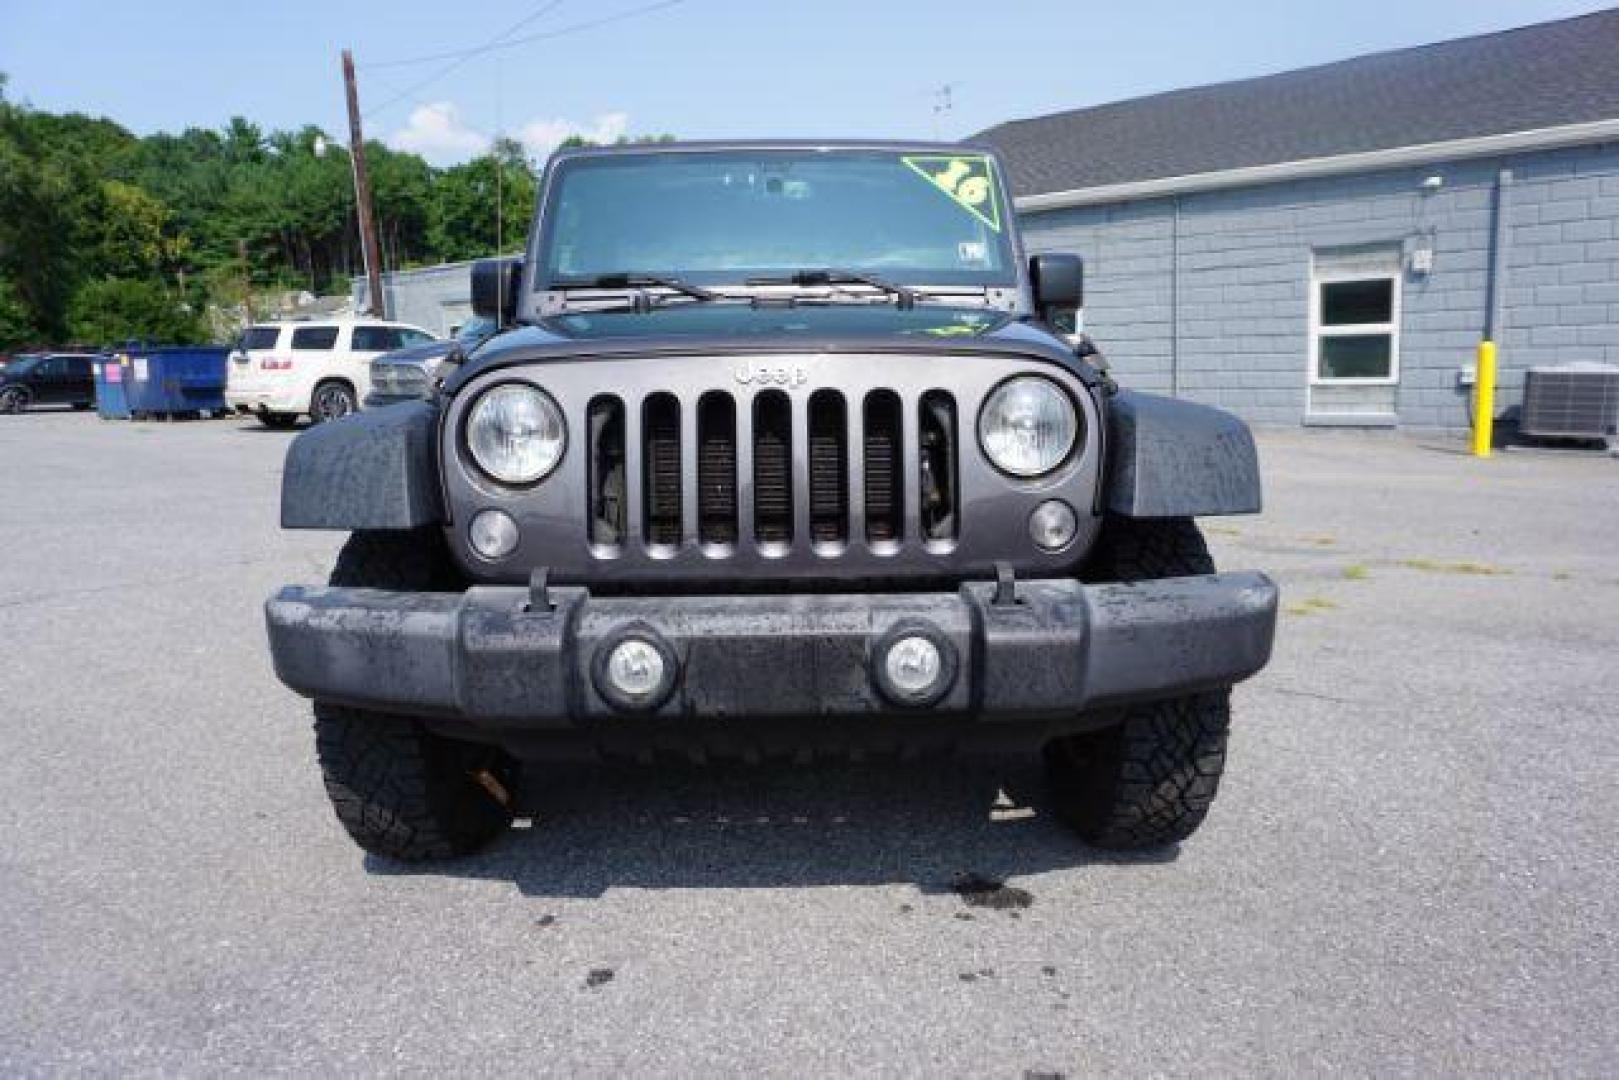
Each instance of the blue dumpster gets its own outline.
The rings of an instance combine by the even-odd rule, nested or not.
[[[128,351],[129,364],[123,372],[129,412],[136,418],[161,417],[201,413],[211,414],[224,412],[228,348],[175,346],[135,349]]]
[[[127,357],[122,354],[99,354],[93,362],[95,381],[95,396],[98,415],[103,419],[129,419],[130,415],[126,385],[130,369],[126,365]]]

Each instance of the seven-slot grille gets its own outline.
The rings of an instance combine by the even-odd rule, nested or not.
[[[838,390],[822,389],[797,402],[781,389],[764,389],[746,393],[712,390],[699,396],[694,407],[665,392],[627,403],[615,395],[597,395],[588,408],[587,484],[589,540],[598,552],[609,557],[629,544],[667,551],[693,540],[715,555],[746,545],[775,554],[807,545],[827,555],[863,539],[874,551],[893,550],[906,542],[951,542],[958,536],[958,429],[954,396],[935,390],[913,401],[910,416],[899,394],[883,388],[850,398]],[[918,484],[915,520],[906,520],[906,485]]]

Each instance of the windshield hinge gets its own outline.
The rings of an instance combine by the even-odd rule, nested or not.
[[[987,287],[984,291],[984,297],[986,305],[994,309],[1012,312],[1019,310],[1020,292],[1017,288],[993,287]]]

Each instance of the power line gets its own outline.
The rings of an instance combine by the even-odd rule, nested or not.
[[[454,71],[476,56],[499,45],[513,33],[559,7],[563,0],[548,0],[529,14],[480,46],[464,52],[456,59],[432,75],[414,84],[367,111],[364,115],[368,119],[403,99],[410,96]]]
[[[379,111],[443,76],[469,59],[493,51],[515,48],[537,41],[550,39],[607,25],[679,5],[686,0],[658,0],[660,1],[593,19],[583,21],[556,29],[506,40],[499,39],[473,48],[361,65],[362,70],[400,67],[451,59],[456,63],[390,99],[372,111]]]
[[[561,0],[545,3],[540,7],[492,38],[482,46],[478,46],[401,59],[371,62],[357,65],[359,70],[372,70],[405,66],[442,60],[459,58],[476,53],[492,44],[504,41],[508,36],[557,7]]]

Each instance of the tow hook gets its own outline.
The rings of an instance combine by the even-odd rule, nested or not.
[[[511,805],[511,795],[505,785],[487,769],[479,769],[470,774],[471,778],[480,786],[504,809],[509,809]]]

